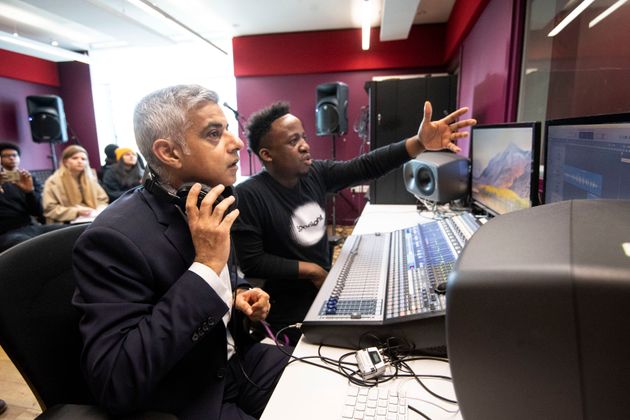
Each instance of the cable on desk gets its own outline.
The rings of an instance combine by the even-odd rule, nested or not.
[[[432,420],[431,418],[419,410],[412,406],[408,404],[407,407],[411,410],[415,412],[424,418],[428,420]]]
[[[455,404],[459,403],[456,401],[440,395],[432,391],[421,381],[419,377],[407,363],[403,361],[401,364],[401,369],[404,368],[407,372],[412,374],[415,379],[421,386],[423,388],[431,395],[440,400],[451,403]]]
[[[364,379],[360,375],[357,363],[345,361],[346,358],[357,353],[354,351],[343,354],[336,360],[322,355],[321,350],[323,345],[318,346],[318,356],[296,357],[286,351],[283,346],[279,344],[278,337],[284,330],[291,328],[301,328],[301,323],[296,323],[280,329],[275,336],[275,341],[279,349],[291,359],[287,364],[298,361],[333,372],[347,379],[350,383],[359,386],[373,387],[396,378],[408,376],[414,379],[427,393],[440,400],[457,405],[457,401],[440,395],[432,391],[424,384],[420,378],[442,379],[452,381],[451,377],[443,375],[417,375],[407,362],[417,360],[433,360],[448,363],[448,359],[434,356],[409,356],[415,347],[404,340],[393,337],[389,337],[383,341],[370,333],[365,336],[376,339],[380,344],[377,348],[381,351],[387,365],[394,369],[394,374],[384,375],[369,379]],[[427,419],[431,420],[428,416],[411,406],[407,406],[412,410]],[[326,365],[318,364],[308,359],[317,359]]]

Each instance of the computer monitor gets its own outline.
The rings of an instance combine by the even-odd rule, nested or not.
[[[573,199],[595,199],[599,198],[616,199],[630,199],[630,132],[630,113],[626,113],[553,120],[547,121],[545,131],[546,136],[544,182],[544,203],[550,203]]]
[[[540,122],[524,122],[492,125],[481,125],[473,127],[471,131],[471,195],[473,207],[482,209],[495,216],[530,207],[538,204],[538,174],[540,143]]]

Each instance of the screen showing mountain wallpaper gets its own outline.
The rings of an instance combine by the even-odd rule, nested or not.
[[[473,131],[472,154],[472,199],[496,214],[502,214],[521,209],[531,207],[530,191],[531,187],[532,143],[532,127],[486,128],[481,127]]]

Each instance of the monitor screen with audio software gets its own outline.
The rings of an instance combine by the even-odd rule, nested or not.
[[[482,209],[493,215],[499,215],[518,210],[531,207],[538,204],[538,173],[540,142],[540,122],[525,122],[519,123],[474,126],[471,132],[471,197],[474,206]]]
[[[630,199],[630,113],[583,117],[548,121],[546,124],[544,202],[549,203],[574,199]]]

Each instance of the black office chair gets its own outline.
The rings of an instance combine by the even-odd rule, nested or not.
[[[72,251],[75,241],[88,225],[76,225],[44,234],[19,244],[0,254],[0,343],[27,383],[35,396],[43,412],[39,418],[75,418],[108,419],[107,414],[94,405],[94,400],[82,375],[79,362],[80,358],[81,341],[78,328],[80,313],[70,304],[75,287],[75,280],[72,269]],[[158,413],[145,413],[136,418],[166,419],[174,416]]]

